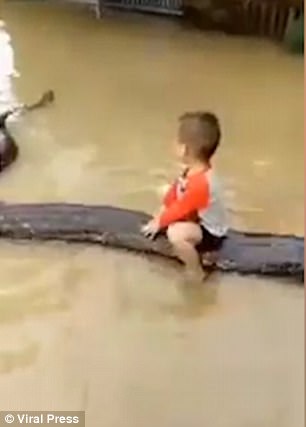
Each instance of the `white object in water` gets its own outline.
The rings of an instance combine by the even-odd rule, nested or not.
[[[12,85],[12,77],[16,77],[20,74],[16,71],[14,63],[14,52],[11,43],[11,38],[6,30],[4,21],[0,20],[0,112],[12,107],[16,104],[16,101]]]

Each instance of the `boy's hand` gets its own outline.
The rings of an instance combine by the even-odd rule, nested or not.
[[[141,228],[141,231],[147,238],[154,239],[154,238],[159,231],[159,222],[157,219],[153,219]]]

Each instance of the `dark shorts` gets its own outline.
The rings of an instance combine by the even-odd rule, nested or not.
[[[203,226],[201,224],[202,236],[202,240],[197,246],[197,248],[199,252],[209,252],[218,251],[221,247],[224,240],[224,237],[219,237],[212,234]]]

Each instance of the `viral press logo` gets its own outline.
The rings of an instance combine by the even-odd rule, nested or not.
[[[29,425],[33,424],[42,426],[49,425],[75,425],[79,427],[85,427],[85,411],[74,411],[76,412],[64,411],[61,412],[57,411],[53,412],[45,411],[28,411],[24,412],[14,411],[9,412],[5,411],[0,411],[0,425],[3,426],[4,424],[14,426],[25,425],[23,424]]]
[[[4,418],[6,423],[8,424],[12,424],[13,423],[15,419],[13,415],[11,414],[6,414]]]

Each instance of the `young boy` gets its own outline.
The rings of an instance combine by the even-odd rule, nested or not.
[[[227,232],[226,216],[216,178],[211,165],[211,159],[219,145],[221,136],[219,121],[215,115],[209,112],[188,112],[180,117],[176,146],[178,158],[185,166],[184,172],[172,185],[164,198],[161,212],[142,228],[143,235],[153,239],[158,233],[165,231],[175,253],[186,266],[187,272],[198,279],[205,278],[203,267],[212,263],[216,252],[220,247],[223,239]],[[204,255],[202,260],[199,255],[199,250]]]

